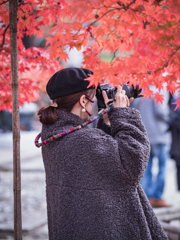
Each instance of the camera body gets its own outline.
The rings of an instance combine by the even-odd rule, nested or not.
[[[98,104],[98,108],[99,110],[105,108],[106,108],[106,106],[104,102],[104,99],[102,93],[103,90],[106,91],[107,95],[109,99],[113,99],[114,101],[116,100],[115,97],[117,90],[117,88],[116,87],[112,88],[108,85],[110,84],[103,84],[101,85],[99,84],[96,90],[96,96]],[[128,88],[128,84],[123,84],[122,89],[125,90],[127,96],[130,100],[131,97],[135,98],[142,97],[142,95],[138,95],[142,92],[142,89],[139,89],[139,85],[137,83],[135,89],[133,85],[129,87]]]

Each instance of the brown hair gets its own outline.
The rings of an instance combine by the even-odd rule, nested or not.
[[[84,95],[88,96],[90,99],[94,96],[95,92],[95,89],[92,88],[76,93],[61,97],[57,98],[52,101],[55,103],[57,103],[59,109],[70,112],[74,106],[80,99],[81,96]],[[38,112],[39,117],[39,121],[43,124],[54,124],[57,119],[57,113],[55,107],[50,106],[46,108],[42,107]]]

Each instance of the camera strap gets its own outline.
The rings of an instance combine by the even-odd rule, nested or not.
[[[98,116],[97,114],[94,118],[90,119],[89,119],[85,122],[84,123],[73,128],[62,132],[52,136],[49,138],[39,143],[39,139],[41,138],[41,133],[39,133],[35,139],[35,146],[39,148],[40,147],[45,145],[52,141],[70,133],[80,129],[84,127],[93,122],[101,117],[106,113],[108,112],[114,107],[113,104],[109,105],[108,103],[108,107],[98,112]]]

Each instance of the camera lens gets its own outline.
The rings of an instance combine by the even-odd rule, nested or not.
[[[112,88],[108,85],[110,84],[105,84],[101,85],[99,84],[97,89],[96,92],[96,97],[98,101],[98,109],[106,108],[106,106],[104,102],[104,99],[102,93],[103,90],[106,91],[107,95],[109,99],[113,99],[115,102],[115,97],[117,90],[117,88],[116,87]],[[136,87],[132,86],[128,87],[128,84],[123,84],[122,89],[125,90],[127,96],[130,100],[131,97],[136,98],[140,97],[143,95],[139,95],[142,91],[142,89],[139,89],[139,85],[137,84],[136,83]]]

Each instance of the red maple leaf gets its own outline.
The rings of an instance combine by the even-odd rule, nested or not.
[[[171,104],[175,104],[176,105],[175,109],[176,111],[179,107],[180,109],[180,97],[178,97],[176,102],[175,102]]]
[[[153,99],[156,99],[156,105],[160,102],[162,104],[164,100],[164,95],[162,95],[157,92],[156,94],[155,92]]]
[[[148,88],[149,89],[142,89],[144,90],[140,93],[145,96],[142,98],[144,99],[148,97],[150,100],[153,93],[153,91]]]
[[[88,84],[88,88],[92,86],[95,86],[96,89],[100,81],[99,80],[97,77],[98,76],[92,75],[90,75],[90,77],[86,79],[84,79],[90,81],[89,86]]]

